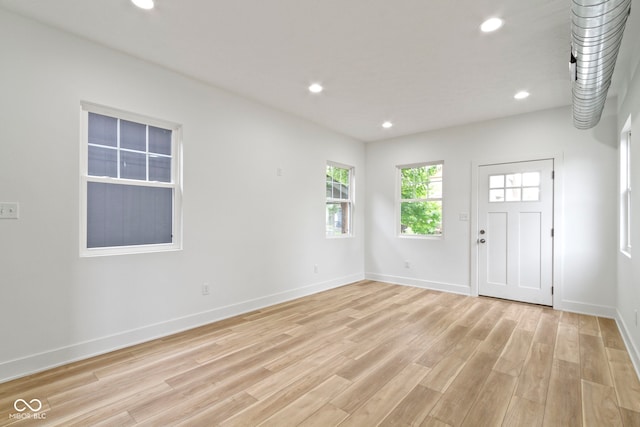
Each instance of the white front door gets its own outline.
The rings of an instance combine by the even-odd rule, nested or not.
[[[553,263],[553,159],[479,166],[478,177],[478,288],[481,295],[546,305],[552,305]]]

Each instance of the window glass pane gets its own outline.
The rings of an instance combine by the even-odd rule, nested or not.
[[[327,166],[327,197],[332,198],[349,200],[349,191],[350,171],[349,169]]]
[[[413,169],[401,169],[401,199],[415,199],[415,188],[412,176]]]
[[[522,191],[522,200],[525,201],[537,201],[539,200],[539,196],[540,190],[537,186],[532,188],[523,188]]]
[[[527,173],[523,173],[522,176],[522,185],[524,186],[531,187],[535,187],[540,185],[540,172],[529,172]]]
[[[88,174],[92,176],[111,177],[117,178],[117,150],[102,147],[88,146]]]
[[[128,179],[145,180],[147,179],[146,174],[146,156],[145,154],[122,151],[120,153],[120,178]]]
[[[341,203],[326,203],[326,234],[332,236],[339,235],[343,234],[343,229],[345,217],[344,216],[345,213],[343,209],[345,204]]]
[[[489,177],[490,181],[490,188],[503,188],[504,186],[504,175],[494,175]]]
[[[626,191],[625,203],[626,221],[625,227],[626,225],[626,238],[625,247],[626,251],[630,253],[632,244],[631,243],[631,191],[630,189]]]
[[[149,181],[171,182],[171,158],[167,157],[161,157],[150,155],[149,158]]]
[[[507,202],[512,201],[520,201],[521,199],[521,189],[519,188],[507,188],[506,191],[506,200]]]
[[[170,130],[149,126],[148,130],[149,134],[149,152],[168,155],[171,155],[171,139],[172,131]]]
[[[410,199],[423,199],[429,197],[442,197],[442,169],[441,165],[435,165],[433,166],[425,166],[413,168],[407,168],[401,169],[401,198],[405,200]]]
[[[332,184],[332,197],[336,199],[342,198],[341,197],[341,192],[340,190],[341,184],[335,181]]]
[[[328,198],[332,198],[333,196],[333,185],[332,170],[333,168],[331,166],[327,165],[326,170],[326,197]]]
[[[340,198],[343,199],[348,200],[349,198],[349,189],[348,185],[342,184],[340,186]]]
[[[172,237],[173,190],[169,188],[159,188],[88,182],[87,191],[87,248],[93,248],[137,245],[171,243]]]
[[[429,201],[427,202],[401,202],[401,233],[409,235],[438,235],[442,233],[442,201]]]
[[[429,188],[428,197],[433,198],[442,198],[442,181],[432,181],[429,186]]]
[[[88,113],[88,143],[115,147],[117,146],[117,119],[110,117],[93,113]]]
[[[506,187],[519,187],[522,185],[521,182],[521,176],[520,172],[515,174],[510,174],[506,175]]]
[[[427,169],[427,176],[435,178],[441,178],[442,176],[442,166],[443,165],[439,164],[437,165],[433,165],[428,167],[424,167]]]
[[[420,181],[419,179],[414,185],[414,190],[415,198],[419,198],[423,199],[428,197],[430,184],[429,186],[429,180]]]
[[[120,120],[120,144],[121,148],[142,151],[146,151],[146,125],[123,120]]]
[[[489,201],[492,202],[503,202],[504,200],[504,189],[491,189],[489,193]]]

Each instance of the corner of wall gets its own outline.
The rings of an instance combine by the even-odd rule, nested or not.
[[[620,312],[617,309],[615,319],[627,349],[636,372],[636,374],[640,379],[640,352],[634,343],[631,337],[631,334]]]

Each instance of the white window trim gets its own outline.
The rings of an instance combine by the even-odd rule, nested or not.
[[[80,228],[79,239],[80,257],[90,257],[175,251],[182,250],[182,126],[178,124],[88,102],[81,101],[80,168]],[[117,182],[117,184],[150,187],[173,188],[173,202],[172,243],[125,246],[94,248],[87,248],[87,190],[88,182],[112,183]],[[173,182],[144,181],[118,178],[88,176],[88,118],[89,112],[172,130],[172,176]]]
[[[396,234],[398,238],[405,239],[436,240],[440,240],[444,239],[445,228],[444,211],[444,171],[443,173],[442,181],[443,185],[442,192],[442,198],[408,199],[401,199],[402,173],[402,169],[416,168],[425,166],[442,165],[444,170],[444,160],[440,160],[436,161],[423,162],[399,165],[396,166],[396,215],[395,224]],[[403,201],[411,202],[414,201],[440,201],[442,204],[442,213],[441,234],[425,235],[403,234],[401,228],[401,205]]]
[[[353,166],[331,161],[327,161],[325,165],[325,187],[326,185],[326,166],[336,167],[349,170],[349,197],[348,202],[350,206],[349,225],[349,232],[345,234],[335,235],[326,235],[326,219],[325,222],[325,237],[328,239],[340,239],[353,238],[355,235],[354,225],[355,223],[354,219],[355,207],[355,167]],[[344,202],[346,199],[341,199],[327,198],[325,189],[325,212],[327,202]]]
[[[631,135],[631,117],[629,117],[626,122],[621,133],[620,144],[620,215],[620,252],[631,259],[631,249],[632,245],[631,238],[631,220],[632,216],[631,207],[631,197],[632,193],[631,184],[631,152],[632,148]]]

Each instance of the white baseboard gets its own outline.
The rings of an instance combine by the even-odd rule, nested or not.
[[[607,318],[615,319],[617,311],[615,307],[592,304],[567,300],[562,300],[554,304],[554,309],[576,313]]]
[[[170,335],[262,308],[338,287],[364,279],[364,274],[355,274],[347,276],[249,300],[242,302],[158,323],[87,341],[0,363],[0,383],[12,380],[59,366]]]
[[[633,342],[629,329],[624,321],[622,315],[617,309],[615,318],[618,328],[621,333],[622,337],[635,369],[637,375],[640,379],[640,352]]]
[[[436,282],[420,279],[374,273],[365,273],[365,278],[368,280],[372,280],[401,285],[412,286],[426,289],[435,290],[459,294],[470,296],[470,287],[465,285]]]

